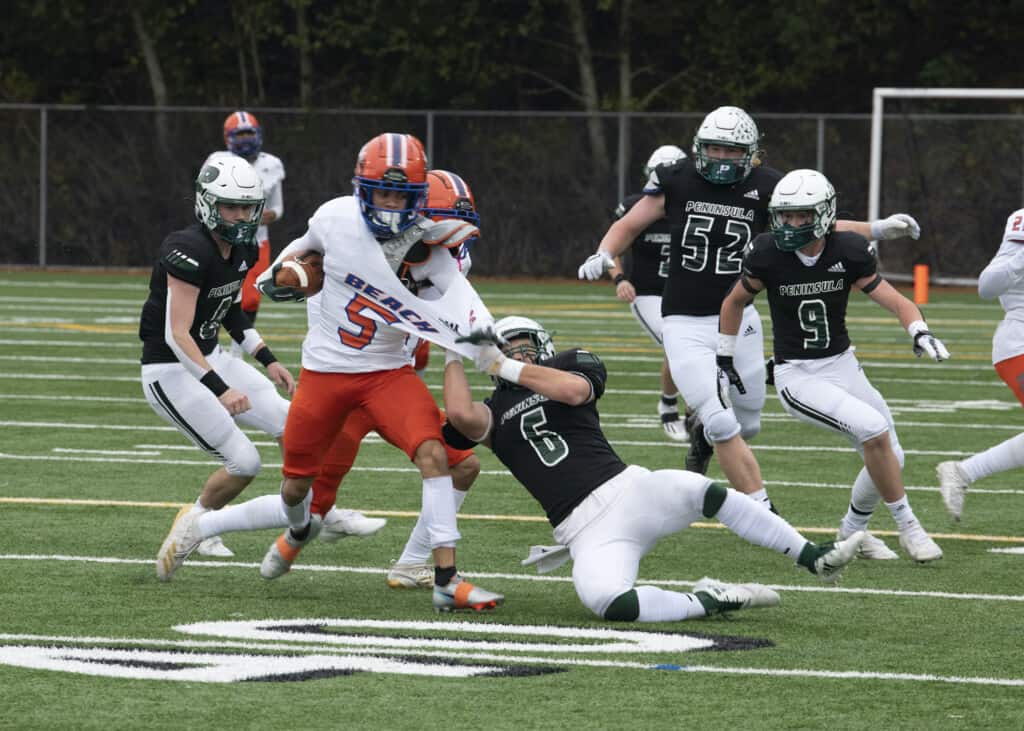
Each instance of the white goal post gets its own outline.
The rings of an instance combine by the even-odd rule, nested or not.
[[[1024,99],[1024,89],[992,88],[973,89],[969,88],[884,88],[876,87],[873,91],[873,103],[872,110],[869,187],[869,220],[876,220],[880,217],[881,167],[883,136],[884,102],[886,98],[1004,99]],[[969,282],[976,283],[974,279]]]

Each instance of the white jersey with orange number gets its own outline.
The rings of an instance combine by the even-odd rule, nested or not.
[[[1000,246],[994,257],[979,276],[979,291],[988,298],[998,296],[1000,303],[1006,314],[996,331],[993,340],[992,358],[995,363],[1024,354],[1024,208],[1011,214],[1008,218]]]
[[[322,372],[361,373],[400,368],[410,363],[406,346],[408,334],[386,324],[364,298],[342,283],[339,267],[345,262],[384,257],[381,245],[373,236],[361,216],[357,200],[352,195],[331,200],[321,206],[310,220],[304,239],[318,249],[323,248],[325,274],[323,290],[307,307],[310,328],[303,345],[302,364],[305,369]],[[435,252],[426,262],[413,268],[415,279],[441,283],[460,276],[456,261],[445,252]]]

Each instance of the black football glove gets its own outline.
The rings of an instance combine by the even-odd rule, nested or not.
[[[746,389],[739,374],[735,369],[733,356],[717,355],[715,360],[720,371],[727,379],[730,385],[736,388],[740,394],[746,394]]]

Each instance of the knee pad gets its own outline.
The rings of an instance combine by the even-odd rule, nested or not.
[[[241,431],[236,429],[226,442],[219,447],[225,468],[230,475],[237,476],[255,477],[261,469],[261,460],[258,450],[252,443]]]
[[[759,417],[754,417],[751,419],[744,419],[741,414],[737,414],[740,418],[740,433],[745,441],[750,441],[758,435],[761,429],[761,425]]]
[[[725,410],[716,412],[707,419],[702,418],[705,436],[710,442],[715,443],[726,441],[740,433],[741,427],[732,409]]]

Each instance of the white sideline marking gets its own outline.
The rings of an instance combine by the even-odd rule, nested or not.
[[[775,590],[808,593],[819,593],[962,600],[977,601],[1024,602],[1024,595],[1010,595],[859,588],[813,585],[804,586],[795,585],[765,584]],[[155,559],[133,559],[113,557],[78,556],[59,554],[48,555],[34,554],[0,554],[0,560],[21,561],[45,561],[155,566]],[[482,572],[465,572],[459,571],[465,577],[483,579],[518,580],[532,582],[549,582],[571,584],[572,580],[570,576],[555,576],[520,573]],[[297,563],[292,566],[292,571],[300,570],[321,573],[345,573],[383,575],[388,572],[388,568],[305,564]],[[230,569],[234,568],[259,569],[260,564],[253,562],[225,561],[205,559],[201,561],[186,560],[185,565],[190,568]],[[692,587],[697,580],[638,579],[636,584],[677,587]]]

